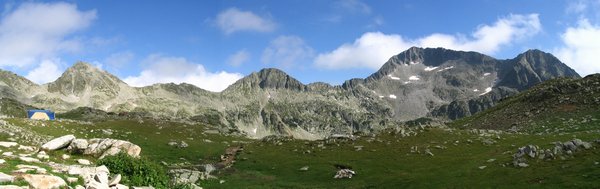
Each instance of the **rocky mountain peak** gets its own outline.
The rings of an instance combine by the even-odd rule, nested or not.
[[[304,91],[306,88],[306,86],[296,79],[292,77],[283,71],[275,68],[268,68],[258,71],[260,72],[255,72],[239,80],[235,83],[231,85],[228,89],[238,88],[253,89],[285,89],[299,91]]]
[[[65,95],[70,95],[81,96],[84,92],[88,90],[91,92],[101,92],[114,97],[119,89],[121,84],[126,84],[115,76],[94,66],[84,62],[78,62],[69,68],[55,81],[48,84],[48,92],[58,92]]]

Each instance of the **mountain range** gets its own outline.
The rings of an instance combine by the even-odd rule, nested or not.
[[[376,72],[366,78],[351,79],[337,86],[321,82],[304,84],[280,70],[271,68],[255,72],[239,80],[220,93],[210,92],[189,84],[156,84],[144,87],[132,87],[113,75],[86,63],[80,62],[67,69],[57,80],[47,84],[39,85],[8,71],[0,71],[0,97],[12,99],[31,106],[65,112],[81,107],[86,107],[113,112],[146,112],[156,115],[195,119],[236,132],[241,132],[252,138],[259,138],[270,135],[287,135],[304,139],[319,139],[335,134],[351,134],[355,132],[369,132],[397,126],[403,122],[425,117],[440,120],[455,119],[471,115],[494,106],[500,100],[518,93],[544,81],[560,77],[581,78],[578,74],[551,54],[536,50],[529,50],[512,59],[501,60],[476,52],[457,51],[440,48],[423,48],[413,47],[392,57]]]

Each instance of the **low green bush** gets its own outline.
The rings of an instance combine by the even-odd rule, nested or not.
[[[119,153],[118,155],[105,157],[104,159],[97,161],[97,165],[104,165],[114,174],[121,174],[122,178],[121,183],[132,186],[152,186],[156,188],[168,188],[169,180],[169,176],[168,176],[165,168],[159,164],[150,160],[143,158],[135,158],[128,155],[124,153]]]

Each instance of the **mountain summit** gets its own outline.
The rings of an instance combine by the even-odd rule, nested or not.
[[[115,76],[97,68],[94,66],[84,62],[78,62],[68,69],[55,81],[48,84],[48,91],[52,93],[57,92],[66,95],[73,95],[79,97],[88,93],[94,93],[90,95],[98,95],[99,92],[104,95],[113,97],[117,95],[122,85],[126,85],[125,83]]]

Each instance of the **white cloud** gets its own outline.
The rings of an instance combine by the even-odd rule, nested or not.
[[[43,84],[54,81],[59,77],[61,76],[63,71],[59,70],[59,66],[56,64],[60,64],[60,60],[54,59],[56,60],[52,60],[46,59],[48,60],[43,60],[39,65],[28,73],[25,77],[30,80],[34,82],[39,84]]]
[[[229,34],[240,31],[270,32],[274,30],[277,25],[272,21],[270,19],[261,17],[249,11],[242,11],[234,7],[221,12],[217,15],[216,22],[218,26],[225,34]]]
[[[516,41],[536,34],[541,31],[541,25],[537,14],[521,15],[512,14],[505,18],[500,18],[492,25],[480,25],[468,38],[462,34],[451,35],[447,34],[436,33],[423,37],[415,39],[406,39],[397,34],[384,34],[380,32],[369,32],[364,34],[352,43],[347,43],[328,53],[319,54],[315,60],[315,66],[328,69],[353,68],[361,68],[378,69],[392,56],[412,46],[427,47],[441,47],[458,50],[475,51],[492,54],[500,50],[501,47],[508,45]]]
[[[581,19],[576,27],[570,27],[560,36],[563,43],[563,46],[554,50],[554,52],[560,60],[574,69],[581,75],[586,75],[594,73],[600,73],[600,58],[598,58],[598,54],[600,51],[600,26],[596,25],[592,25],[587,19]]]
[[[243,49],[239,51],[232,55],[227,59],[227,63],[232,66],[237,67],[241,66],[241,65],[249,60],[251,56],[249,52],[245,49]]]
[[[301,37],[295,36],[279,36],[270,42],[270,44],[263,52],[262,56],[261,61],[266,64],[276,64],[281,67],[286,68],[296,67],[298,62],[310,59],[314,56],[314,50],[303,41]]]
[[[185,83],[192,84],[198,87],[209,91],[220,92],[239,79],[243,77],[243,75],[236,73],[229,73],[224,71],[218,72],[210,72],[205,69],[203,65],[194,63],[180,57],[170,57],[157,54],[154,54],[147,57],[142,63],[149,66],[141,72],[138,76],[131,76],[124,79],[124,81],[130,85],[138,87],[146,86],[158,83]]]
[[[335,3],[335,6],[343,10],[348,12],[355,13],[369,14],[371,13],[371,9],[368,5],[364,3],[359,0],[340,0]]]
[[[78,10],[76,5],[65,3],[24,3],[13,10],[6,13],[0,22],[0,66],[14,66],[21,67],[31,65],[40,62],[41,60],[54,58],[59,53],[77,51],[82,47],[81,42],[76,38],[69,38],[69,36],[89,26],[96,17],[96,10],[84,11]]]

